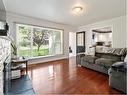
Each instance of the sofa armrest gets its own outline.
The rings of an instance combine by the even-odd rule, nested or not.
[[[126,85],[126,81],[127,77],[126,73],[127,67],[126,68],[127,64],[127,63],[123,62],[117,62],[115,63],[114,63],[108,71],[109,77],[109,85],[112,87],[125,93],[127,92]]]
[[[110,67],[115,70],[120,71],[126,72],[127,70],[127,62],[117,62],[115,63]]]

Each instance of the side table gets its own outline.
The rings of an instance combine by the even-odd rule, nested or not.
[[[28,59],[15,59],[11,61],[13,62],[12,63],[16,65],[25,64],[26,75],[27,73],[28,75]]]

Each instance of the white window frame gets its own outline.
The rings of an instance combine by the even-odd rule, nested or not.
[[[19,37],[18,32],[20,24],[21,25],[32,27],[41,28],[45,28],[55,30],[61,30],[61,43],[60,41],[61,45],[61,49],[60,47],[61,51],[61,53],[59,54],[55,54],[43,56],[34,57],[33,58],[32,53],[33,47],[32,49],[33,45],[33,38],[32,40],[33,35],[33,28],[31,28],[31,41],[32,41],[30,47],[30,55],[29,59],[38,58],[44,57],[57,56],[65,54],[64,53],[64,39],[63,41],[64,35],[64,30],[63,29],[59,29],[55,28],[47,27],[40,26],[27,24],[17,23],[15,23],[16,29],[16,39],[17,53],[18,57],[19,55],[19,42],[17,38]]]

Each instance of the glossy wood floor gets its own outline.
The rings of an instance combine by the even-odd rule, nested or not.
[[[71,59],[66,59],[52,62],[44,63],[30,66],[29,69],[28,73],[31,80],[32,80],[33,86],[34,89],[37,95],[64,95],[62,94],[66,95],[70,94],[81,95],[79,94],[85,95],[94,94],[101,95],[105,94],[106,95],[112,95],[121,94],[121,93],[114,89],[109,87],[108,82],[108,75],[103,74],[89,69],[87,69],[83,67],[78,67],[76,66],[76,62],[75,58],[69,58]]]

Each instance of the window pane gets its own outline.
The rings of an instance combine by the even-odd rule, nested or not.
[[[40,56],[44,56],[49,55],[49,35],[47,30],[40,28],[33,28],[33,51],[32,55],[35,57]]]
[[[19,51],[19,56],[27,56],[25,57],[31,56],[30,47],[31,43],[30,40],[31,36],[29,35],[31,35],[31,31],[30,27],[26,26],[19,26],[18,29],[18,35],[19,49],[18,47]]]
[[[61,35],[61,31],[54,31],[55,39],[54,45],[55,43],[54,47],[55,46],[54,48],[55,54],[61,54],[62,52],[62,42],[61,44],[62,40],[61,37],[62,39]]]

